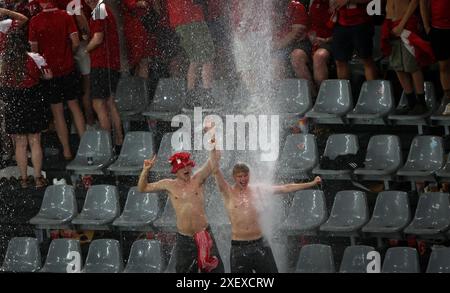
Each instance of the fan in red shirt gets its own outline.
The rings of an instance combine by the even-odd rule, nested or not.
[[[5,110],[6,132],[14,137],[15,145],[15,156],[21,175],[19,179],[22,188],[27,188],[29,184],[27,172],[28,163],[27,148],[29,146],[31,150],[32,161],[34,169],[34,175],[35,187],[40,188],[44,187],[48,184],[41,174],[43,157],[40,136],[41,132],[47,128],[48,122],[46,115],[46,104],[38,86],[41,76],[51,79],[51,73],[46,67],[46,62],[44,58],[38,54],[34,53],[28,53],[26,38],[21,30],[13,30],[7,33],[5,40],[5,49],[1,54],[2,63],[1,68],[0,84],[4,87],[1,91],[5,93]]]
[[[204,105],[211,96],[211,92],[213,79],[213,62],[215,53],[214,44],[208,27],[205,18],[203,10],[204,0],[167,0],[170,25],[175,29],[180,39],[180,44],[188,56],[190,64],[187,75],[187,98],[185,102],[184,110],[190,111],[196,106]],[[197,79],[199,78],[198,73],[201,69],[202,86],[196,89]]]
[[[333,19],[336,20],[333,31],[333,36],[332,47],[333,53],[336,63],[337,74],[339,79],[350,79],[350,72],[349,61],[352,59],[354,52],[364,65],[366,81],[376,79],[377,75],[376,67],[372,57],[374,29],[372,19],[367,13],[367,4],[371,0],[330,0],[330,8],[334,15]]]
[[[84,134],[85,128],[85,122],[84,117],[78,102],[78,98],[81,97],[80,88],[74,66],[73,55],[78,48],[79,44],[78,32],[73,18],[64,11],[58,9],[48,0],[38,0],[41,6],[44,10],[31,19],[29,27],[29,40],[31,45],[32,51],[41,54],[45,59],[53,74],[53,79],[44,82],[43,87],[45,91],[45,97],[49,100],[57,133],[63,148],[63,155],[66,160],[72,160],[72,153],[69,142],[69,135],[64,113],[63,102],[67,101],[68,106],[74,118],[74,122],[78,133],[80,137]]]
[[[444,91],[444,99],[443,104],[446,105],[442,115],[450,115],[450,0],[420,0],[421,13],[425,29],[429,35],[429,37],[434,54],[439,63],[441,84]]]
[[[90,54],[91,60],[91,96],[93,100],[93,107],[98,117],[101,128],[110,132],[114,126],[115,133],[115,143],[118,150],[122,144],[123,138],[122,124],[119,113],[115,101],[113,97],[115,93],[120,76],[120,71],[121,67],[120,60],[120,56],[119,37],[115,18],[110,8],[100,0],[85,0],[93,11],[92,16],[89,21],[91,35],[91,39],[87,46],[86,51]]]
[[[146,79],[148,79],[149,71],[148,73],[149,59],[154,58],[157,54],[156,36],[152,34],[150,35],[145,29],[141,20],[144,15],[149,12],[153,5],[153,0],[123,0],[122,3],[124,37],[125,37],[127,48],[128,62],[131,70],[134,74]]]

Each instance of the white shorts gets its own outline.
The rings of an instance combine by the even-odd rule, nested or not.
[[[80,42],[80,45],[75,55],[74,54],[74,59],[81,74],[82,75],[89,75],[91,70],[91,65],[90,58],[89,54],[84,50],[86,50],[87,42]]]

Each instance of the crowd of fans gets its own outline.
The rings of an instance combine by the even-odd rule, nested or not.
[[[310,80],[315,96],[322,81],[330,78],[351,79],[350,61],[356,56],[362,63],[366,80],[378,79],[380,74],[373,57],[374,31],[374,18],[366,12],[369,0],[279,0],[275,1],[255,0],[135,0],[110,1],[87,0],[2,0],[0,11],[0,86],[1,146],[3,155],[11,155],[9,149],[15,145],[15,157],[21,173],[21,186],[29,186],[27,170],[27,148],[30,147],[36,187],[41,187],[47,184],[41,174],[42,162],[41,133],[53,125],[62,147],[62,156],[66,161],[74,158],[69,141],[69,128],[66,122],[64,104],[70,111],[77,133],[81,137],[87,128],[98,122],[98,127],[114,133],[114,142],[119,150],[123,140],[122,122],[114,98],[121,72],[127,71],[134,76],[148,80],[154,68],[164,68],[167,75],[186,78],[187,84],[186,107],[192,108],[210,98],[213,81],[217,76],[235,77],[248,82],[255,78],[252,63],[256,61],[247,44],[265,32],[257,13],[270,2],[272,30],[271,55],[277,78],[293,77]],[[406,107],[399,110],[399,114],[420,114],[426,111],[423,68],[438,61],[444,100],[450,97],[450,0],[383,0],[385,18],[382,26],[381,47],[384,54],[389,60],[391,70],[395,71],[408,100]],[[246,57],[243,62],[234,63],[232,51]],[[249,21],[244,12],[255,17]],[[450,114],[449,106],[444,110],[444,115]]]

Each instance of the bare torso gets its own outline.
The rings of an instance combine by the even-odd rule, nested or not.
[[[175,211],[176,215],[177,226],[178,232],[184,235],[192,236],[196,233],[201,231],[207,228],[208,224],[204,206],[203,182],[199,182],[198,178],[194,175],[188,183],[178,179],[170,181],[168,189],[170,199]]]
[[[259,222],[259,215],[256,206],[256,201],[260,195],[256,192],[256,187],[249,186],[245,191],[235,187],[230,187],[228,194],[225,198],[225,204],[231,222],[232,232],[232,240],[238,240],[245,241],[254,240],[262,237],[262,233]]]
[[[406,14],[409,4],[410,4],[410,0],[387,0],[386,13],[386,17],[394,21],[401,19]]]

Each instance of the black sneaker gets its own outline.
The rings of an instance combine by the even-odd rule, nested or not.
[[[409,112],[413,110],[408,106],[404,106],[397,108],[395,111],[395,115],[405,115],[409,113]]]
[[[426,105],[421,103],[417,103],[415,107],[412,110],[408,112],[408,115],[415,116],[423,115],[423,114],[427,113],[428,110]]]

